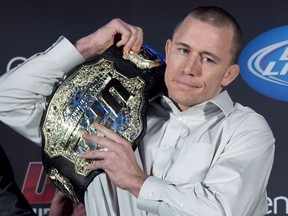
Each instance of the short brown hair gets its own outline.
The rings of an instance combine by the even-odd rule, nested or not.
[[[187,13],[183,19],[179,22],[174,30],[174,34],[176,32],[183,22],[186,17],[190,16],[196,19],[201,21],[206,22],[214,26],[221,28],[230,28],[234,31],[233,42],[231,52],[232,59],[232,63],[236,62],[240,52],[242,43],[242,34],[241,29],[238,23],[234,17],[226,11],[224,9],[214,6],[202,6],[193,9]]]

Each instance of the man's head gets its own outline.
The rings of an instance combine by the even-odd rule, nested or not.
[[[239,70],[239,66],[235,64],[241,45],[241,31],[237,23],[232,16],[222,9],[215,7],[201,7],[193,10],[179,23],[175,29],[172,40],[167,40],[166,47],[166,56],[167,66],[165,76],[165,80],[169,96],[181,110],[185,110],[190,107],[208,100],[219,94],[223,88],[229,84],[238,76]]]

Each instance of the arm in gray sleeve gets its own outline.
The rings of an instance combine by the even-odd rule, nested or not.
[[[41,144],[41,136],[39,128],[41,118],[46,106],[46,96],[48,96],[52,93],[54,85],[62,79],[64,75],[77,65],[84,62],[85,60],[73,45],[64,37],[60,37],[56,43],[52,45],[49,49],[42,53],[36,54],[23,63],[12,70],[7,72],[0,77],[0,120],[24,136],[37,144]]]
[[[200,216],[206,215],[221,216],[225,215],[242,216],[247,215],[252,216],[265,215],[267,212],[267,204],[266,189],[274,159],[275,141],[273,134],[263,117],[252,113],[243,112],[240,116],[236,115],[224,124],[229,125],[229,129],[221,128],[222,140],[204,179],[201,181],[185,181],[178,183],[158,178],[151,176],[147,178],[142,187],[137,202],[138,208],[160,216],[184,215],[189,216],[195,215]],[[176,167],[183,170],[183,176],[189,176],[189,169],[192,163],[188,159],[186,167]],[[193,160],[199,160],[207,155],[198,153],[200,158],[193,158]],[[226,137],[222,136],[224,133]],[[204,143],[198,143],[199,145]]]

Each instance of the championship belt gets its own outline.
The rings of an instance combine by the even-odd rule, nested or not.
[[[160,92],[164,87],[164,79],[165,61],[160,55],[147,46],[143,46],[138,53],[129,52],[123,54],[122,49],[114,45],[96,59],[84,63],[72,70],[64,81],[57,89],[51,98],[47,109],[43,116],[41,126],[43,141],[43,165],[47,173],[57,188],[73,201],[84,203],[84,192],[90,183],[102,170],[91,171],[87,168],[94,160],[80,158],[79,154],[85,152],[102,149],[100,145],[82,139],[82,136],[85,131],[99,136],[104,136],[93,128],[93,124],[98,123],[114,131],[132,143],[133,151],[146,133],[146,119],[145,115],[148,99]]]

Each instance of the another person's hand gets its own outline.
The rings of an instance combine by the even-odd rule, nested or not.
[[[81,154],[80,157],[90,159],[94,159],[97,160],[88,167],[92,170],[103,169],[108,176],[111,181],[117,186],[132,193],[133,195],[137,197],[139,193],[141,187],[143,183],[148,177],[148,176],[139,166],[132,148],[132,144],[125,139],[121,137],[113,131],[101,125],[95,124],[95,129],[102,133],[105,137],[96,136],[85,133],[83,136],[84,139],[98,144],[104,148],[101,150],[97,150],[86,153]]]
[[[76,203],[72,201],[67,197],[60,191],[58,191],[54,197],[51,204],[49,214],[49,216],[86,216],[86,213],[84,204],[80,203]]]
[[[118,47],[123,46],[123,52],[127,52],[130,50],[137,52],[140,48],[143,42],[143,33],[142,29],[136,26],[131,25],[125,22],[120,19],[113,19],[112,21],[100,28],[98,30],[91,34],[78,40],[74,45],[86,60],[102,53],[113,44],[115,40],[115,36],[119,35],[119,41],[116,41],[116,44]]]

